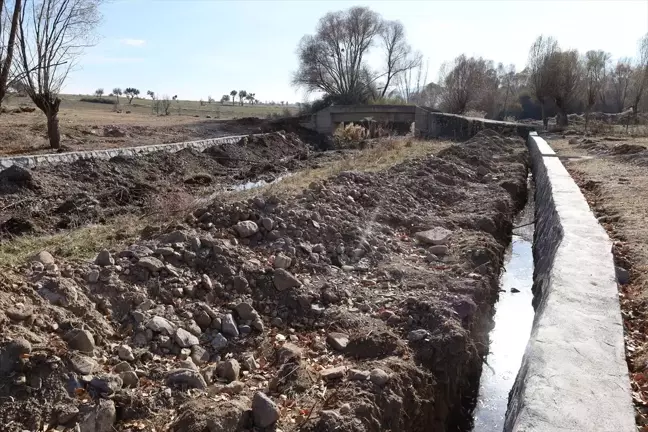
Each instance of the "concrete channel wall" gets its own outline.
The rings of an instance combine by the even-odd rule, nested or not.
[[[82,159],[108,159],[118,156],[132,156],[159,151],[175,152],[186,148],[190,148],[201,151],[214,146],[225,144],[238,143],[245,135],[240,135],[201,140],[166,144],[108,149],[91,151],[83,151],[64,153],[58,153],[0,158],[0,170],[15,165],[26,167],[31,167],[44,164],[53,164],[71,162]]]
[[[504,432],[567,432],[631,432],[636,430],[627,365],[625,359],[622,321],[610,239],[595,218],[579,188],[545,140],[531,132],[528,141],[536,190],[536,225],[534,243],[534,305],[536,309],[532,333],[514,386],[510,395]]]
[[[449,138],[454,140],[463,141],[471,138],[480,131],[486,129],[490,129],[504,135],[517,135],[525,139],[531,131],[535,131],[535,126],[526,124],[491,120],[480,118],[474,118],[439,112],[430,111],[424,108],[416,107],[415,128],[417,136],[428,138]]]

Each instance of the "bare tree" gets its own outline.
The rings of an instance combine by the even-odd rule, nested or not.
[[[644,95],[644,91],[648,85],[648,32],[639,40],[639,55],[632,75],[631,86],[632,96],[631,105],[633,113],[636,117],[638,111],[638,107]]]
[[[535,41],[530,49],[527,66],[529,70],[529,85],[535,96],[541,106],[541,113],[543,122],[546,129],[547,123],[545,112],[545,104],[547,99],[552,93],[553,78],[555,75],[552,69],[552,64],[551,60],[554,53],[558,51],[558,45],[556,40],[551,37],[546,37],[541,35]]]
[[[428,66],[423,64],[422,58],[420,54],[418,54],[419,58],[417,66],[409,69],[396,76],[397,80],[398,92],[401,98],[407,103],[412,103],[416,102],[425,106],[432,106],[428,104],[422,103],[423,93],[424,93],[427,80],[428,70]]]
[[[116,95],[117,100],[117,104],[119,104],[119,95],[120,97],[123,93],[121,88],[117,87],[115,88],[114,88],[112,92],[115,97]]]
[[[376,75],[370,71],[366,59],[375,37],[379,34],[382,28],[382,20],[378,14],[365,7],[353,7],[347,10],[329,13],[320,19],[315,35],[308,35],[303,37],[298,47],[299,67],[293,78],[293,83],[309,91],[320,91],[329,95],[336,103],[349,104],[365,102],[373,96]]]
[[[442,97],[443,108],[449,113],[463,114],[475,103],[483,96],[483,92],[488,76],[489,66],[487,61],[481,58],[468,58],[462,54],[455,59],[451,64],[443,64],[440,76],[444,87]]]
[[[47,129],[51,148],[60,148],[60,136],[58,114],[61,100],[59,96],[60,89],[72,67],[84,48],[93,44],[92,33],[101,18],[98,9],[101,0],[29,0],[21,12],[19,30],[19,71],[27,93],[34,103],[47,116]]]
[[[516,72],[515,65],[511,64],[506,67],[501,63],[499,63],[497,69],[498,80],[504,93],[503,110],[503,117],[506,118],[509,98],[514,94],[514,85]]]
[[[0,103],[3,101],[7,91],[10,72],[12,69],[14,53],[18,31],[22,5],[22,0],[14,0],[13,9],[6,5],[4,0],[0,0]],[[9,25],[8,18],[10,10],[12,18]]]
[[[399,21],[388,21],[383,23],[382,29],[379,34],[385,57],[386,69],[384,73],[385,83],[380,96],[384,97],[390,87],[399,75],[421,66],[422,58],[420,54],[412,53],[412,49],[406,41],[404,27]]]
[[[621,112],[624,110],[629,91],[630,81],[633,71],[630,59],[625,58],[618,60],[616,65],[612,71],[610,78],[611,89],[615,107],[617,112]]]
[[[585,73],[586,107],[585,118],[585,131],[587,131],[590,113],[597,100],[604,91],[606,71],[610,58],[610,54],[600,50],[597,51],[591,50],[587,52],[582,60]]]
[[[579,60],[579,55],[577,50],[570,50],[562,52],[557,51],[553,53],[549,60],[551,73],[551,92],[559,112],[557,123],[561,126],[567,126],[568,122],[567,111],[568,107],[574,100],[578,98],[581,84],[582,73],[581,64]]]

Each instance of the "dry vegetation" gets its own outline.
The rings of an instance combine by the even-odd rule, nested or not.
[[[150,100],[134,100],[132,105],[126,105],[124,97],[118,111],[114,105],[85,102],[81,102],[77,96],[64,96],[59,115],[62,141],[65,150],[72,151],[168,143],[247,133],[239,128],[228,126],[228,120],[247,117],[260,117],[279,116],[284,111],[294,112],[294,108],[290,109],[276,106],[224,106],[214,103],[201,107],[197,101],[174,101],[170,116],[158,116],[152,113]],[[48,141],[45,115],[37,111],[11,114],[2,114],[0,125],[0,155],[10,156],[22,154],[49,153],[53,151],[50,147]],[[10,99],[6,105],[11,109],[20,106],[31,106],[27,98],[14,98]],[[176,103],[182,108],[178,114]]]

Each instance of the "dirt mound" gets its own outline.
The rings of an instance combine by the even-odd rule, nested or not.
[[[641,145],[633,144],[620,144],[615,146],[611,149],[610,153],[614,155],[623,155],[639,153],[645,151],[646,147]]]
[[[238,143],[213,147],[201,152],[187,148],[175,153],[159,152],[130,157],[119,156],[107,161],[86,159],[53,166],[40,166],[30,170],[15,166],[0,172],[0,208],[5,208],[0,217],[0,230],[7,234],[16,235],[26,230],[14,228],[15,224],[5,225],[8,220],[15,218],[28,222],[32,228],[47,232],[99,222],[118,215],[151,211],[151,205],[164,205],[172,197],[173,204],[188,206],[196,197],[208,196],[215,191],[242,181],[272,179],[279,173],[309,165],[311,156],[310,147],[293,134],[272,133],[262,136],[243,137]]]
[[[215,202],[194,212],[184,226],[168,227],[163,233],[118,251],[100,251],[94,264],[61,262],[44,252],[0,286],[1,364],[6,368],[0,379],[1,418],[8,431],[90,423],[102,430],[150,430],[171,426],[172,431],[231,431],[280,427],[314,431],[453,430],[469,427],[466,400],[476,393],[505,249],[510,239],[513,217],[522,204],[527,172],[525,148],[521,140],[485,135],[432,156],[408,162],[377,173],[344,172],[328,180],[317,182],[289,201],[267,195],[236,203]],[[157,155],[160,171],[171,168],[166,155]],[[247,143],[259,149],[272,142]]]

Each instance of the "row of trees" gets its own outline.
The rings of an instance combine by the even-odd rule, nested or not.
[[[243,106],[246,100],[250,105],[259,103],[258,99],[255,98],[255,93],[251,93],[244,90],[236,91],[238,90],[232,90],[229,95],[227,94],[222,95],[220,102],[223,105],[231,100],[233,106],[235,103],[236,97],[238,94],[240,106]]]
[[[102,0],[18,0],[8,1],[0,0],[0,102],[5,98],[8,87],[20,88],[47,117],[47,132],[51,148],[60,148],[60,138],[58,114],[61,100],[59,96],[60,90],[69,72],[84,49],[94,43],[94,30],[100,21],[99,6]]]
[[[293,77],[294,84],[308,91],[325,93],[322,102],[315,105],[394,102],[411,103],[438,108],[444,111],[463,114],[469,111],[478,111],[490,118],[527,117],[546,119],[547,115],[557,115],[561,125],[566,125],[570,112],[585,112],[587,121],[591,111],[620,112],[631,107],[634,113],[648,103],[645,89],[648,84],[648,34],[640,40],[638,56],[634,59],[622,58],[613,63],[610,54],[597,49],[580,54],[577,50],[562,50],[554,38],[539,36],[530,49],[528,63],[523,70],[517,71],[514,65],[503,65],[484,58],[461,55],[441,67],[438,83],[427,83],[427,68],[419,54],[413,51],[407,42],[403,26],[397,22],[384,20],[376,13],[365,7],[354,7],[348,10],[326,14],[319,22],[314,35],[304,36],[298,46],[299,67]],[[377,70],[371,68],[368,63],[369,55],[381,59],[382,67]]]

